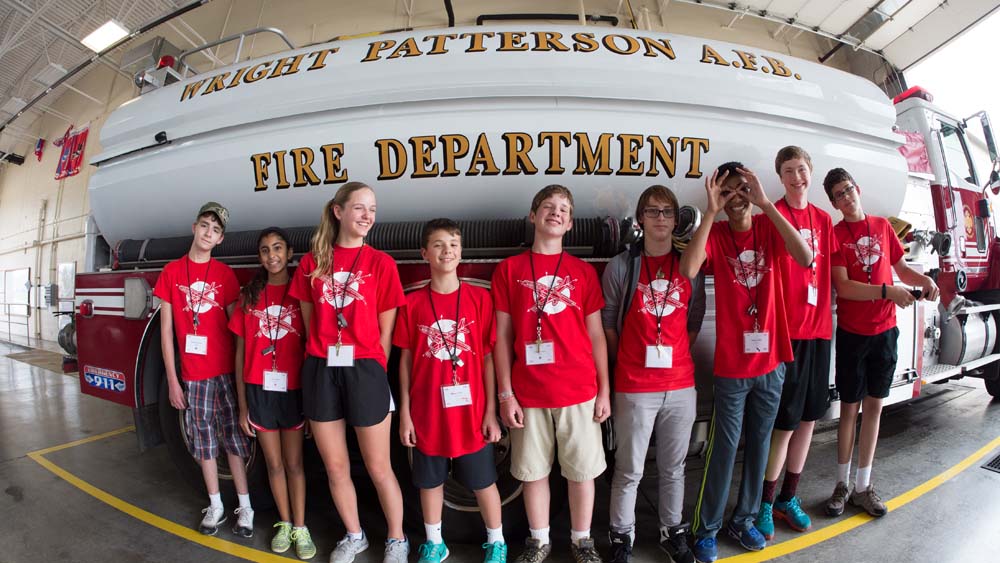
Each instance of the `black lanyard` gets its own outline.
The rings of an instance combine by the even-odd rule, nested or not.
[[[646,272],[650,293],[653,303],[654,315],[656,319],[656,323],[657,337],[656,344],[659,348],[662,342],[662,322],[663,314],[666,308],[666,298],[669,298],[673,283],[674,268],[676,260],[671,260],[672,251],[667,253],[664,259],[657,268],[657,277],[653,279],[649,266],[652,257],[645,253],[645,258],[649,258],[649,260],[643,260],[643,265]],[[662,274],[662,267],[668,260],[670,263],[670,273],[667,279],[667,286],[664,290],[665,299],[662,304],[658,303],[655,296],[655,291],[652,286],[654,279],[659,279]]]
[[[191,260],[189,255],[185,263],[187,275],[188,289],[189,293],[188,297],[191,305],[193,327],[196,335],[200,323],[198,310],[203,303],[206,291],[205,287],[208,283],[211,264],[211,257],[207,263],[205,275],[202,289],[199,293],[197,302],[195,302],[193,285],[191,281],[190,270],[190,266]]]
[[[267,336],[271,344],[262,351],[262,355],[272,354],[272,370],[276,370],[276,364],[277,356],[276,352],[277,336],[279,325],[283,316],[283,305],[287,296],[289,284],[285,283],[285,289],[279,304],[279,313],[274,323],[272,324],[270,313],[268,312],[270,303],[267,293],[267,285],[265,282],[264,291],[264,311],[267,322]]]
[[[348,272],[348,276],[344,283],[341,293],[340,305],[338,306],[335,291],[333,297],[333,306],[337,315],[338,337],[336,346],[339,354],[339,350],[342,342],[342,330],[349,325],[343,313],[346,306],[347,291],[355,275],[355,271],[359,260],[365,245],[364,239],[360,248],[359,246],[358,252]],[[331,270],[335,267],[335,261],[334,250],[331,250]],[[331,284],[335,283],[331,272]]]
[[[435,321],[436,326],[446,350],[449,354],[451,363],[453,380],[453,385],[458,385],[458,381],[457,372],[462,363],[458,356],[458,335],[461,299],[461,281],[457,291],[456,313],[453,320],[454,336],[452,349],[448,351],[448,342],[447,337],[440,324],[440,319],[437,314],[434,303],[433,294],[429,283],[427,287],[428,291],[430,304]]]
[[[548,301],[552,291],[558,278],[558,272],[565,252],[561,251],[549,288],[545,295],[545,299],[539,300],[539,293],[537,285],[539,279],[536,275],[533,259],[533,251],[529,250],[529,260],[531,269],[533,286],[534,287],[533,296],[537,316],[536,333],[536,347],[540,350],[542,342],[542,317],[546,314],[544,311],[545,305]]]
[[[869,286],[872,282],[872,273],[873,267],[865,261],[862,261],[862,269],[867,273],[867,279]],[[868,239],[868,243],[869,247],[873,244],[870,227],[867,215],[865,215],[864,222],[865,222]],[[845,218],[844,222],[856,247],[859,240],[854,234],[849,222]],[[863,253],[866,260],[870,258],[868,250]],[[858,252],[860,258],[862,253]]]
[[[759,286],[754,290],[750,286],[746,268],[743,262],[740,258],[741,250],[737,244],[734,232],[731,225],[727,224],[735,252],[735,258],[738,265],[743,276],[742,284],[747,290],[751,303],[747,310],[747,314],[754,318],[754,331],[759,331],[759,311],[758,306]],[[752,249],[756,261],[758,249],[757,247],[756,230],[756,223],[752,222],[751,226],[752,244]]]
[[[807,202],[805,210],[809,220],[810,241],[807,241],[810,249],[811,254],[810,269],[812,270],[815,278],[816,258],[816,250],[814,247],[814,241],[816,241],[816,234],[814,228],[811,208],[811,204]],[[782,200],[789,212],[789,216],[797,232],[801,235],[801,229],[799,224],[795,217],[795,214],[793,209],[787,201],[787,195]]]

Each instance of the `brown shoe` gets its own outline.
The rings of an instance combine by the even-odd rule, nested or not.
[[[547,543],[543,545],[538,539],[529,537],[526,541],[525,550],[516,558],[515,563],[540,563],[547,558],[551,551],[551,544]]]
[[[843,482],[838,482],[832,495],[826,505],[826,513],[830,516],[839,516],[843,514],[849,495],[849,490],[847,484]]]
[[[597,552],[592,538],[581,539],[578,545],[571,542],[571,550],[575,563],[604,563]]]
[[[863,509],[871,515],[875,517],[883,517],[887,512],[887,507],[875,491],[874,487],[871,483],[868,488],[860,492],[856,490],[850,496],[849,502],[853,505]]]

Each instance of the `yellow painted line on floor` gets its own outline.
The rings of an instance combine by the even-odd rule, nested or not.
[[[211,536],[206,536],[189,527],[178,524],[138,507],[90,484],[44,457],[48,453],[63,450],[129,432],[135,430],[133,425],[125,428],[29,453],[28,456],[37,463],[67,482],[100,501],[143,522],[186,540],[232,556],[251,561],[266,563],[296,561],[296,560],[257,550],[250,547]]]
[[[766,561],[802,550],[835,537],[876,519],[865,512],[845,519],[807,534],[801,535],[793,539],[774,544],[759,552],[750,552],[717,560],[721,562],[746,563]],[[886,502],[889,512],[894,511],[926,494],[957,475],[984,457],[1000,445],[1000,436],[993,440],[954,466],[908,491]]]

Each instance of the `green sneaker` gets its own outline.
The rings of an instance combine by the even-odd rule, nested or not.
[[[271,541],[271,550],[276,553],[283,553],[290,549],[292,537],[292,526],[290,522],[277,522],[273,527],[278,529]]]
[[[420,546],[418,552],[419,556],[418,563],[439,563],[445,560],[450,554],[448,549],[444,543],[436,543],[426,542]]]
[[[754,526],[759,530],[766,540],[770,540],[774,538],[775,530],[773,519],[773,507],[772,503],[762,502],[754,523]]]
[[[485,543],[481,546],[485,549],[486,555],[485,553],[484,563],[506,563],[507,557],[507,543],[495,542],[493,543]]]
[[[296,554],[299,559],[307,560],[315,556],[317,550],[307,527],[302,527],[292,529],[291,537],[295,544]]]

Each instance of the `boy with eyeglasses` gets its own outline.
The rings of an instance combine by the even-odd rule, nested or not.
[[[611,563],[630,563],[635,535],[635,503],[652,435],[656,432],[656,459],[658,471],[660,546],[675,563],[689,563],[695,561],[689,547],[690,525],[682,521],[685,461],[696,411],[694,364],[689,348],[700,329],[705,309],[705,296],[702,274],[690,280],[680,274],[680,254],[674,246],[672,237],[678,208],[677,198],[671,190],[656,184],[640,194],[635,213],[643,232],[642,241],[611,260],[603,273],[602,283],[605,303],[601,319],[608,343],[609,360],[614,363],[614,432],[618,439],[610,505]]]
[[[828,515],[840,516],[848,502],[877,517],[884,516],[888,509],[871,484],[871,471],[877,440],[883,400],[888,396],[897,360],[897,343],[899,335],[895,314],[896,306],[906,308],[918,299],[907,288],[893,285],[893,270],[903,283],[920,287],[920,299],[936,300],[940,291],[932,279],[913,270],[906,264],[902,245],[887,219],[864,213],[861,203],[861,190],[850,174],[843,167],[829,170],[824,180],[824,188],[835,209],[842,212],[844,219],[835,226],[836,250],[832,262],[832,280],[837,293],[837,318],[835,374],[836,387],[841,399],[838,432],[838,469],[835,489],[826,506]],[[859,457],[854,491],[849,494],[849,477],[859,406],[864,412],[859,441]]]

